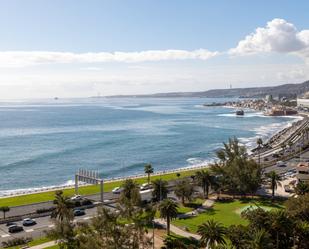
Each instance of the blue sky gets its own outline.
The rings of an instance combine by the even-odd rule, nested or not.
[[[104,95],[115,94],[147,93],[166,91],[195,91],[226,87],[230,82],[237,87],[263,85],[274,85],[287,82],[298,82],[308,79],[309,36],[306,32],[309,28],[308,17],[309,1],[239,1],[183,1],[179,0],[159,1],[137,1],[129,0],[97,1],[29,0],[25,1],[3,0],[0,4],[0,93],[0,98],[47,97],[58,95],[65,97],[76,97],[94,95],[99,92]],[[115,51],[126,54],[114,55]],[[252,33],[250,40],[244,38]],[[256,31],[257,27],[265,30]],[[155,54],[146,51],[157,51]],[[84,55],[90,51],[92,55]]]

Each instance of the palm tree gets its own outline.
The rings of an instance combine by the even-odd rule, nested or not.
[[[272,201],[274,198],[275,194],[275,190],[276,190],[278,185],[280,185],[280,181],[281,179],[280,175],[278,175],[275,171],[271,171],[267,173],[266,172],[266,177],[270,179],[271,183],[272,195]]]
[[[0,206],[0,211],[4,212],[3,213],[3,219],[5,219],[6,215],[5,217],[6,212],[9,212],[10,210],[11,209],[7,206],[2,206],[1,208]]]
[[[309,193],[309,184],[303,182],[299,182],[295,187],[294,189],[296,194],[299,195],[303,195],[307,193]]]
[[[146,173],[148,176],[148,185],[150,182],[150,173],[151,175],[154,171],[154,170],[151,164],[146,164],[144,168],[145,175]]]
[[[184,180],[177,182],[175,189],[175,195],[182,200],[182,204],[184,205],[186,199],[190,201],[192,198],[193,193],[194,191],[193,187],[188,180],[184,179]]]
[[[155,200],[160,201],[166,198],[169,191],[168,190],[167,185],[168,187],[168,182],[161,179],[157,179],[153,181],[152,182],[153,188],[152,195]]]
[[[205,223],[204,223],[198,227],[198,234],[201,235],[201,243],[208,248],[213,249],[218,245],[225,245],[226,243],[224,238],[227,232],[226,228],[220,223],[216,221],[212,220],[209,220]]]
[[[125,207],[124,211],[130,216],[134,208],[134,206],[138,206],[141,202],[141,196],[139,190],[138,184],[134,181],[131,179],[126,179],[122,185],[123,190],[120,195],[120,203]]]
[[[259,167],[261,163],[260,156],[260,150],[263,144],[263,141],[260,137],[259,139],[258,137],[257,142],[258,148],[257,146],[258,150],[258,159]]]
[[[196,178],[198,185],[202,187],[203,188],[203,192],[205,199],[208,199],[209,191],[210,186],[213,184],[213,177],[210,172],[209,170],[201,170],[196,172]]]
[[[56,204],[56,208],[53,212],[51,216],[51,217],[59,220],[60,221],[65,221],[63,220],[70,221],[74,219],[72,218],[74,218],[72,209],[71,209],[73,205],[68,197],[64,196],[62,191],[56,191],[56,193],[54,203]]]
[[[159,208],[160,213],[160,217],[165,219],[167,224],[167,235],[170,235],[170,221],[177,218],[178,210],[177,212],[178,204],[170,199],[166,199],[160,203]]]
[[[249,241],[249,248],[252,249],[269,249],[273,248],[273,244],[272,246],[270,235],[266,230],[263,229],[254,231],[253,232]]]

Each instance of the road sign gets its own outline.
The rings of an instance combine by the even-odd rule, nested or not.
[[[102,204],[104,200],[103,197],[104,192],[103,187],[103,179],[99,178],[99,172],[95,170],[79,169],[78,170],[75,175],[75,193],[77,196],[78,192],[78,185],[79,181],[84,182],[90,184],[100,184],[100,197]]]

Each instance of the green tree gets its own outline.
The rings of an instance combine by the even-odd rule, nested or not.
[[[212,174],[211,175],[210,170],[201,170],[196,172],[196,180],[198,185],[202,187],[204,196],[207,200],[208,199],[209,191],[209,189],[214,182],[214,178]]]
[[[293,236],[294,224],[293,222],[285,210],[274,210],[276,211],[271,211],[269,216],[270,218],[270,224],[269,231],[275,241],[275,244],[277,249],[282,248],[290,248],[293,244]]]
[[[191,200],[194,192],[194,188],[193,187],[187,179],[184,179],[184,180],[177,182],[175,188],[174,192],[177,197],[181,199],[183,205],[185,203],[185,199],[189,201]]]
[[[227,230],[227,237],[230,241],[234,249],[247,249],[248,247],[248,243],[249,237],[248,232],[248,228],[242,225],[231,225]]]
[[[291,216],[295,219],[304,221],[309,222],[309,193],[306,193],[306,194],[298,196],[297,198],[289,198],[285,204],[287,212]]]
[[[213,249],[218,245],[225,245],[226,243],[225,239],[224,238],[227,232],[226,228],[220,223],[216,221],[212,220],[209,220],[205,223],[201,224],[198,228],[198,234],[201,235],[201,243],[208,248]]]
[[[123,190],[120,195],[119,202],[121,205],[123,214],[127,217],[131,217],[133,212],[136,207],[140,206],[141,202],[141,196],[139,191],[139,187],[137,183],[131,179],[126,179],[122,185]]]
[[[0,211],[4,212],[3,213],[3,219],[7,218],[6,217],[6,213],[10,211],[10,207],[6,206],[2,206],[1,208],[0,206]]]
[[[74,217],[72,209],[73,205],[69,198],[70,197],[64,196],[62,191],[56,191],[55,193],[55,197],[54,204],[56,204],[56,208],[55,209],[52,213],[51,217],[55,219],[57,219],[61,221],[65,220],[69,221],[73,220]]]
[[[67,197],[63,196],[63,191],[57,191],[56,194],[54,203],[56,204],[56,208],[52,215],[52,217],[55,227],[51,230],[47,232],[47,236],[53,240],[57,240],[59,245],[60,249],[78,249],[79,247],[78,242],[76,238],[76,233],[75,226],[73,222],[74,217],[70,205],[73,205],[69,201]]]
[[[229,143],[224,143],[224,147],[217,152],[217,156],[219,161],[212,165],[211,169],[215,177],[216,182],[213,186],[215,190],[220,191],[225,190],[231,192],[233,196],[237,193],[244,195],[248,193],[252,195],[254,194],[261,184],[261,167],[253,160],[248,158],[248,155],[245,147],[239,144],[238,140],[235,138],[229,140]]]
[[[151,164],[146,164],[144,168],[145,175],[146,173],[148,177],[148,185],[150,182],[150,173],[151,175],[154,171],[154,170]]]
[[[272,200],[273,200],[275,195],[275,191],[277,188],[277,187],[280,183],[281,178],[275,171],[271,171],[265,174],[268,179],[270,179],[271,188],[272,192]]]
[[[165,199],[160,203],[159,208],[160,213],[160,217],[165,219],[167,224],[167,235],[170,235],[170,223],[172,219],[176,219],[177,218],[178,210],[177,212],[178,204],[170,199]]]
[[[309,193],[309,184],[308,184],[304,182],[298,182],[294,189],[296,194],[299,195],[303,195],[307,193]]]
[[[152,194],[153,198],[157,201],[160,201],[167,198],[168,190],[168,182],[161,179],[157,179],[153,181],[152,180],[153,189]]]
[[[250,240],[248,242],[248,248],[253,249],[273,249],[273,246],[272,241],[270,235],[266,230],[262,229],[260,230],[254,230],[252,234],[251,232]]]

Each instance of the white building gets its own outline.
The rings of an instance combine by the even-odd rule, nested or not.
[[[297,106],[301,108],[309,108],[309,99],[305,98],[297,98]]]

